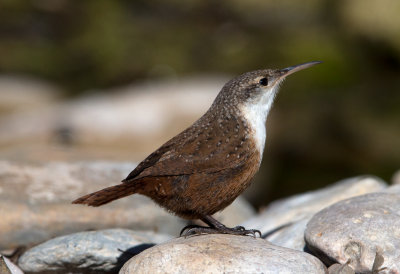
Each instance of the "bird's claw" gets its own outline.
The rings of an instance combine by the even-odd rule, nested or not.
[[[233,228],[223,227],[214,228],[196,225],[188,225],[183,228],[180,233],[180,236],[186,237],[204,234],[229,234],[233,235],[250,236],[257,238],[257,233],[261,239],[261,233],[259,230],[253,229],[246,230],[243,226],[237,226]]]

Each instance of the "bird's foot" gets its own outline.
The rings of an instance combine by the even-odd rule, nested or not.
[[[225,226],[213,227],[208,227],[196,225],[188,225],[181,230],[180,236],[182,236],[186,237],[199,235],[204,234],[227,234],[236,235],[247,236],[251,236],[255,238],[257,237],[257,233],[261,238],[261,233],[259,230],[251,229],[247,230],[242,226],[237,226],[233,228],[229,228]]]
[[[188,225],[184,227],[180,232],[180,233],[181,238],[182,236],[186,237],[191,235],[195,235],[198,233],[191,233],[192,229],[204,229],[202,228],[206,229],[210,227],[208,227],[197,225]],[[199,234],[201,234],[200,232]]]

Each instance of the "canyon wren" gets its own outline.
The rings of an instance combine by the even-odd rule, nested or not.
[[[141,194],[149,197],[170,212],[186,219],[200,219],[209,226],[189,225],[182,229],[181,235],[189,235],[215,233],[256,236],[259,231],[238,226],[233,228],[227,227],[213,218],[212,215],[230,205],[249,185],[260,166],[264,149],[266,134],[266,120],[280,85],[287,76],[293,73],[320,63],[318,60],[278,70],[266,69],[244,73],[226,83],[206,113],[192,125],[168,141],[139,164],[120,184],[106,188],[79,198],[72,203],[77,204],[86,204],[90,206],[100,206],[120,198],[135,194]]]

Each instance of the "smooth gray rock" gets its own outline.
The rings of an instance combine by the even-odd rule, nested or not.
[[[361,176],[340,181],[323,189],[297,195],[271,203],[266,209],[257,216],[241,224],[247,228],[256,229],[260,230],[266,239],[277,245],[299,250],[303,250],[305,246],[304,237],[304,232],[307,223],[316,212],[338,201],[351,197],[385,189],[387,185],[384,181],[376,177],[370,176]]]
[[[344,264],[349,261],[349,265],[354,269],[356,273],[363,273],[381,270],[379,273],[399,273],[400,267],[400,191],[394,192],[390,192],[372,193],[344,200],[328,207],[319,212],[308,222],[305,237],[309,249],[328,265],[334,263]]]
[[[0,273],[3,274],[23,274],[22,270],[8,259],[2,255],[0,253]]]
[[[326,273],[326,269],[322,263],[312,255],[302,252],[273,245],[262,239],[249,237],[229,235],[202,235],[185,238],[177,238],[163,244],[157,245],[144,251],[138,255],[130,259],[121,269],[120,274],[144,273]]]
[[[303,251],[305,246],[304,236],[304,232],[307,224],[309,220],[307,219],[302,219],[280,229],[264,238],[265,238],[272,243],[276,245],[293,249]]]
[[[128,259],[155,244],[169,240],[173,236],[159,234],[122,229],[108,229],[110,230],[82,232],[55,238],[30,249],[21,256],[18,262],[19,266],[27,273],[116,273]]]

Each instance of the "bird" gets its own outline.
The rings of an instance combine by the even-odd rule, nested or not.
[[[264,69],[247,72],[232,79],[226,83],[216,97],[211,106],[201,117],[190,126],[165,143],[141,162],[137,166],[121,183],[86,195],[74,200],[72,204],[84,204],[96,207],[133,194],[140,194],[148,197],[171,213],[185,219],[191,220],[200,219],[208,226],[188,225],[182,229],[180,235],[186,236],[204,234],[229,234],[254,236],[261,235],[260,231],[253,229],[246,229],[241,226],[230,228],[215,219],[212,215],[230,205],[249,185],[260,167],[263,155],[267,133],[266,122],[269,113],[279,89],[285,78],[289,75],[320,63],[320,61],[313,61],[281,69]]]

